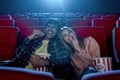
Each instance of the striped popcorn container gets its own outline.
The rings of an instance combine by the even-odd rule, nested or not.
[[[44,72],[48,71],[48,66],[42,66],[38,67],[34,67],[35,72],[36,71],[40,71]],[[51,55],[40,55],[40,57],[46,60],[48,60],[50,56]]]
[[[94,58],[93,60],[93,64],[98,72],[103,72],[112,70],[112,58],[108,57],[102,57],[100,58]]]

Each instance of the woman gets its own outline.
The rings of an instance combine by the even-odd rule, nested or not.
[[[100,57],[100,48],[97,42],[94,38],[90,37],[88,37],[84,38],[84,39],[77,36],[76,34],[71,28],[67,27],[63,27],[61,30],[61,36],[60,36],[64,44],[69,51],[70,49],[71,55],[71,64],[73,65],[75,73],[77,77],[81,77],[85,74],[88,73],[95,72],[95,70],[91,68],[90,70],[90,67],[93,67],[93,62],[92,64],[93,58]]]

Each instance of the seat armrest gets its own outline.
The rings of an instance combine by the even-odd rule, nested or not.
[[[10,62],[12,62],[12,60],[3,60],[5,61],[0,61],[0,66],[5,66]]]

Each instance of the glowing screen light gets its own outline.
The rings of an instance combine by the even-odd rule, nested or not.
[[[42,4],[45,4],[43,5],[50,8],[53,7],[59,7],[63,9],[64,7],[64,1],[66,0],[42,0]],[[40,0],[40,2],[41,2],[41,1]]]
[[[46,3],[51,5],[60,4],[61,4],[65,1],[63,0],[44,0],[45,2]]]

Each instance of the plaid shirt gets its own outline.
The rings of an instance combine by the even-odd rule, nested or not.
[[[56,65],[63,65],[67,63],[69,63],[70,59],[70,53],[63,44],[61,40],[57,37],[55,38],[50,40],[48,44],[48,48],[47,49],[49,54],[51,54],[51,57],[49,59],[50,62]]]
[[[26,66],[27,64],[28,66],[30,56],[31,56],[32,53],[33,55],[37,48],[38,49],[42,44],[42,42],[43,38],[39,39],[39,38],[31,40],[31,41],[27,38],[25,39],[24,40],[17,48],[16,47],[14,58],[13,56],[13,61],[18,64],[22,67]],[[56,37],[54,38],[49,40],[48,47],[47,49],[49,54],[51,54],[51,57],[49,59],[50,63],[54,64],[59,65],[65,64],[70,62],[70,55],[68,51],[64,46],[61,41],[58,37]]]

